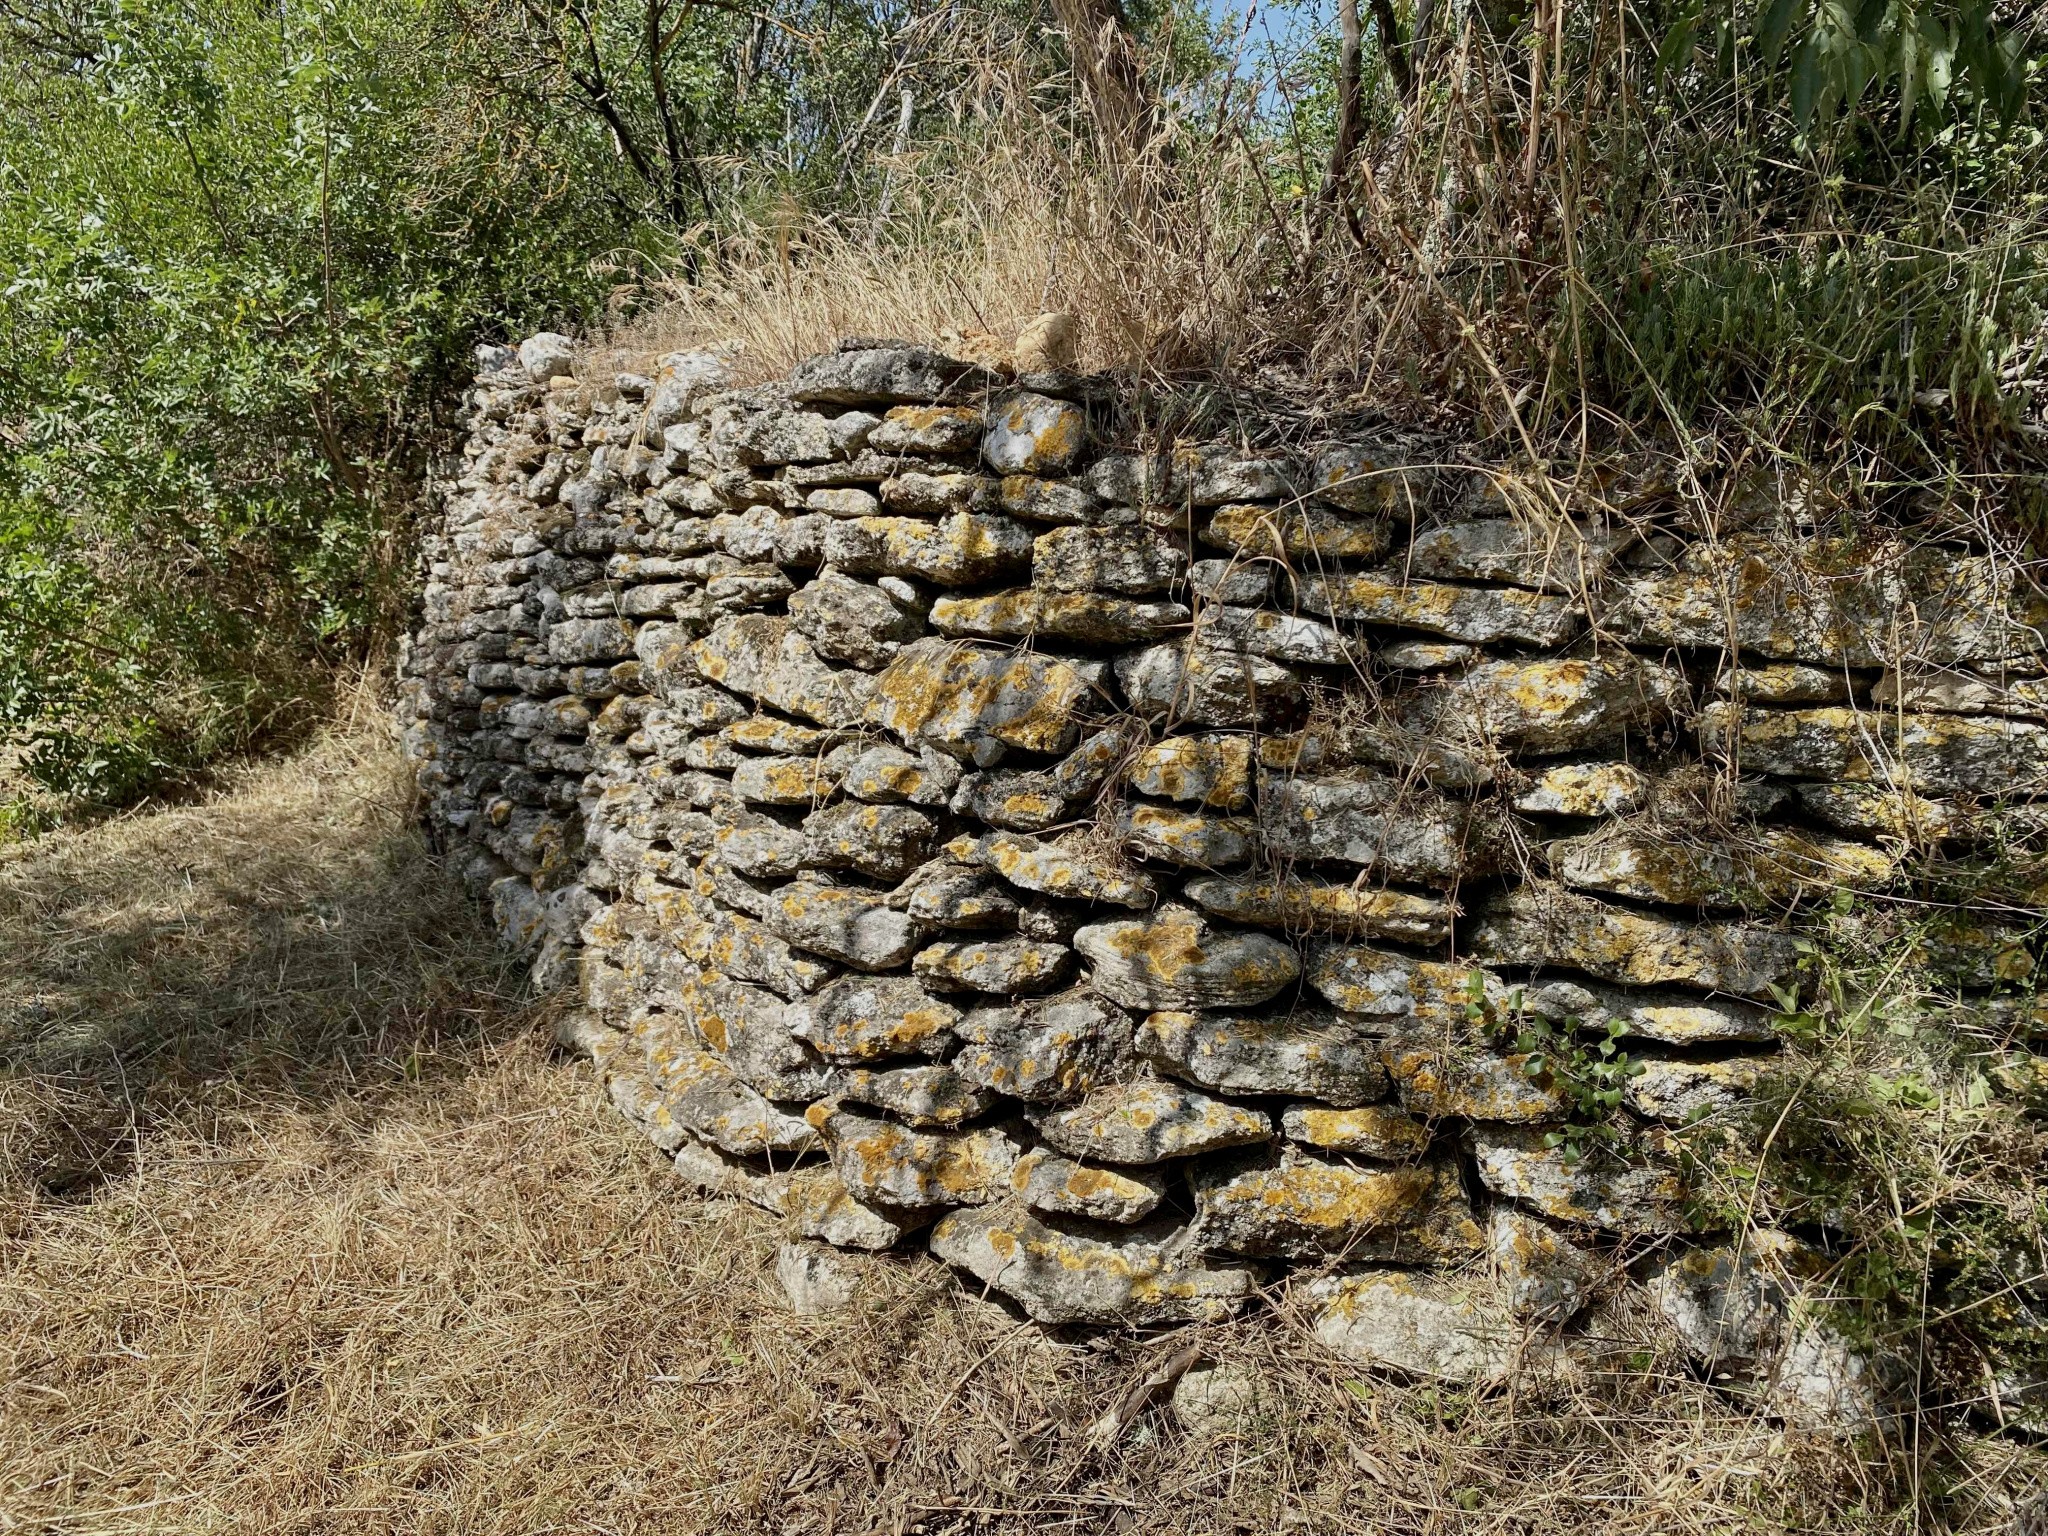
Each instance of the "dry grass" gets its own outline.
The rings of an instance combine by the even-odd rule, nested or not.
[[[1253,167],[1233,152],[1199,177],[1170,177],[1156,162],[1125,168],[1090,162],[1054,125],[1020,112],[955,144],[907,157],[886,223],[825,216],[786,206],[737,224],[704,250],[696,278],[659,285],[648,308],[593,343],[587,367],[600,380],[620,368],[640,369],[668,351],[737,343],[736,381],[747,384],[784,376],[794,364],[848,336],[883,336],[934,342],[968,357],[989,341],[1006,348],[1024,321],[1045,310],[1064,310],[1080,321],[1080,367],[1230,375],[1243,361],[1244,349],[1271,328],[1253,316],[1264,254],[1242,215],[1253,192]]]
[[[1784,1438],[1645,1353],[1608,1381],[1483,1398],[1360,1379],[1316,1351],[1287,1306],[1235,1326],[1147,1339],[1048,1335],[968,1292],[927,1259],[865,1259],[857,1317],[828,1325],[792,1317],[773,1281],[774,1224],[759,1211],[692,1200],[597,1096],[587,1070],[552,1055],[543,1007],[523,1003],[464,901],[442,881],[411,824],[397,765],[378,739],[356,730],[244,775],[207,804],[147,814],[33,846],[0,866],[0,1125],[0,1532],[764,1532],[975,1531],[1648,1533],[2014,1529],[2013,1504],[2039,1497],[2043,1460],[2000,1440],[1926,1441],[1922,1467]],[[1195,1438],[1154,1406],[1108,1452],[1091,1448],[1086,1426],[1191,1337],[1266,1382],[1264,1406],[1222,1438]]]

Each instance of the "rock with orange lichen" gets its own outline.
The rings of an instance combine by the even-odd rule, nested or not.
[[[999,486],[999,502],[1005,512],[1031,521],[1058,525],[1127,523],[1135,520],[1137,514],[1130,508],[1105,508],[1093,494],[1080,484],[1026,475],[1005,476]]]
[[[706,679],[778,709],[828,727],[848,727],[860,724],[873,695],[873,680],[861,672],[834,669],[820,659],[810,640],[794,629],[788,619],[759,614],[748,614],[722,619],[707,636],[691,647],[698,671]]]
[[[805,1120],[782,1109],[747,1084],[716,1057],[705,1051],[673,1059],[659,1084],[662,1103],[675,1122],[699,1138],[735,1156],[793,1155],[815,1150],[819,1142],[815,1130]]]
[[[1057,476],[1072,467],[1086,442],[1087,412],[1070,402],[1028,391],[1019,391],[996,402],[990,409],[981,451],[989,466],[1002,475]]]
[[[947,454],[970,453],[976,450],[986,425],[982,410],[969,406],[902,405],[891,408],[867,437],[868,447],[884,453]]]
[[[1095,993],[1078,989],[1052,997],[1019,1002],[1009,1007],[978,1007],[959,1020],[953,1031],[964,1044],[952,1062],[956,1069],[989,1089],[1029,1102],[1059,1102],[1074,1099],[1121,1074],[1131,1059],[1132,1025],[1126,1013]]]
[[[1530,784],[1512,798],[1513,808],[1524,813],[1590,818],[1629,815],[1649,803],[1651,784],[1647,774],[1625,762],[1559,764],[1538,774]]]
[[[786,879],[799,873],[805,865],[806,840],[802,832],[766,815],[734,807],[719,814],[712,838],[712,854],[718,863],[734,873],[754,879]]]
[[[1798,786],[1799,805],[1811,816],[1834,829],[1864,836],[1892,839],[1919,845],[1963,835],[1974,829],[1977,819],[1967,810],[1950,801],[1930,799],[1908,790],[1867,783],[1823,783]]]
[[[1770,710],[1716,702],[1701,712],[1701,740],[1707,751],[1739,765],[1742,771],[1802,779],[1868,783],[1930,796],[1963,795],[2018,799],[2048,795],[2048,726],[2008,719],[1859,710],[1852,707]]]
[[[806,861],[812,868],[849,869],[878,879],[900,880],[925,862],[938,829],[931,817],[907,805],[876,805],[848,802],[815,811],[803,821]]]
[[[1143,739],[1142,728],[1131,720],[1115,721],[1081,740],[1068,755],[1048,770],[1048,775],[1059,792],[1072,800],[1094,795],[1106,782],[1132,748]]]
[[[918,920],[889,906],[886,894],[865,889],[825,886],[801,879],[772,892],[764,919],[766,926],[790,944],[867,972],[894,970],[909,961],[930,930]]]
[[[943,597],[934,602],[930,616],[931,627],[943,635],[968,639],[1015,640],[1039,638],[1070,640],[1088,645],[1119,646],[1151,641],[1189,626],[1192,612],[1181,603],[1027,588],[983,596]]]
[[[906,648],[877,679],[878,722],[908,746],[928,744],[983,768],[993,766],[1007,747],[1047,755],[1068,749],[1077,733],[1077,716],[1089,690],[1079,671],[1056,659],[1037,655],[994,652],[940,639],[926,639]]]
[[[933,402],[967,398],[995,382],[985,368],[915,345],[882,343],[873,345],[851,345],[799,361],[789,374],[789,394],[798,402],[842,405],[866,405],[887,402]]]
[[[1441,732],[1450,737],[1535,753],[1576,751],[1671,715],[1685,701],[1685,680],[1676,670],[1644,661],[1624,651],[1610,650],[1597,657],[1484,661],[1439,687],[1416,690],[1403,714],[1412,728]]]
[[[1288,1139],[1313,1148],[1388,1161],[1410,1161],[1422,1155],[1431,1143],[1430,1127],[1392,1104],[1368,1104],[1345,1109],[1322,1104],[1297,1104],[1286,1107],[1281,1118],[1282,1134]]]
[[[1017,896],[997,877],[975,866],[957,863],[942,857],[927,863],[906,877],[889,899],[915,919],[945,930],[1007,929],[1014,924],[1019,908]]]
[[[1678,1045],[1697,1045],[1729,1042],[1766,1043],[1776,1039],[1769,1012],[1755,1005],[1726,998],[1706,998],[1671,992],[1626,990],[1568,981],[1552,981],[1525,989],[1523,1005],[1528,1012],[1573,1027],[1602,1032],[1617,1026],[1626,1037]]]
[[[852,1197],[881,1206],[914,1210],[985,1203],[1006,1196],[1010,1171],[1022,1150],[1014,1138],[999,1126],[966,1131],[914,1130],[884,1118],[860,1114],[833,1100],[812,1105],[805,1118],[822,1138],[835,1170]]]
[[[1253,737],[1244,734],[1208,734],[1170,737],[1143,750],[1131,767],[1128,782],[1133,791],[1225,811],[1242,811],[1252,803]]]
[[[948,941],[932,944],[917,953],[912,962],[913,974],[927,985],[942,990],[976,991],[1008,996],[1045,993],[1064,983],[1073,971],[1074,953],[1068,946],[1054,941],[1014,937],[1001,939]]]
[[[1216,650],[1243,652],[1278,662],[1325,666],[1362,666],[1368,651],[1363,643],[1318,620],[1264,609],[1212,603],[1205,608],[1195,631],[1200,644]]]
[[[1204,1249],[1255,1257],[1313,1259],[1341,1253],[1356,1258],[1425,1260],[1450,1257],[1476,1249],[1479,1233],[1454,1170],[1433,1166],[1387,1167],[1355,1164],[1316,1156],[1290,1146],[1264,1149],[1197,1165],[1189,1176],[1197,1207],[1195,1242]]]
[[[930,807],[945,806],[962,776],[959,764],[928,746],[915,753],[889,744],[872,745],[846,761],[840,787],[847,796],[867,803],[886,804],[906,803]]]
[[[1863,843],[1820,836],[1794,828],[1766,827],[1751,829],[1736,837],[1711,841],[1672,835],[1645,827],[1619,826],[1551,845],[1548,851],[1554,871],[1568,887],[1670,905],[1766,908],[1837,890],[1868,890],[1885,886],[1898,866],[1898,855]]]
[[[1067,819],[1068,803],[1048,773],[998,770],[966,774],[949,805],[954,813],[1002,829],[1021,832],[1039,832]]]
[[[1040,1147],[1025,1154],[1012,1169],[1011,1182],[1014,1194],[1033,1210],[1059,1215],[1071,1215],[1125,1225],[1143,1220],[1156,1209],[1166,1195],[1165,1175],[1153,1169],[1091,1166]]]
[[[1562,1117],[1568,1108],[1565,1093],[1542,1063],[1527,1053],[1494,1051],[1471,1027],[1406,1029],[1382,1041],[1382,1057],[1405,1109],[1428,1120],[1449,1116],[1515,1123],[1552,1121]]]
[[[794,951],[786,940],[746,914],[716,909],[708,900],[647,880],[645,903],[665,929],[671,930],[687,958],[705,967],[742,980],[758,982],[791,1000],[816,989],[834,976],[835,967]]]
[[[1301,962],[1291,948],[1264,934],[1212,928],[1202,916],[1184,907],[1168,906],[1147,917],[1105,922],[1082,928],[1075,934],[1074,945],[1092,964],[1091,986],[1125,1007],[1144,1009],[1243,1008],[1265,1003],[1298,977]]]
[[[927,472],[899,461],[893,466],[897,471],[880,485],[880,500],[898,520],[940,517],[947,514],[981,511],[989,505],[994,490],[987,477],[971,473]],[[853,551],[871,547],[863,538],[825,546],[825,559],[854,558]]]
[[[743,1081],[773,1100],[808,1101],[827,1092],[835,1074],[808,1045],[793,1036],[790,1025],[792,1006],[768,990],[705,970],[665,999],[680,1016],[687,1017],[704,1046],[726,1063]]]
[[[691,1144],[687,1131],[674,1119],[648,1076],[640,1070],[618,1070],[606,1074],[604,1081],[606,1094],[613,1105],[659,1150],[672,1154]]]
[[[1416,454],[1400,444],[1352,442],[1329,444],[1317,454],[1306,490],[1314,499],[1355,512],[1385,514],[1411,522],[1430,507],[1436,488],[1437,472],[1428,462],[1416,462]]]
[[[1282,774],[1309,774],[1371,764],[1393,771],[1400,782],[1412,788],[1466,791],[1484,788],[1495,781],[1500,755],[1482,743],[1452,744],[1440,733],[1409,728],[1391,719],[1384,711],[1367,718],[1313,718],[1302,731],[1263,737],[1257,746],[1260,766]]]
[[[1492,1210],[1487,1229],[1488,1256],[1506,1291],[1510,1307],[1517,1316],[1552,1326],[1565,1323],[1589,1301],[1601,1267],[1596,1256],[1574,1245],[1562,1229],[1510,1206],[1500,1205]]]
[[[1509,991],[1499,978],[1466,963],[1432,961],[1355,944],[1323,943],[1312,950],[1306,973],[1307,983],[1340,1012],[1368,1019],[1409,1022],[1437,1028],[1463,1024],[1477,976],[1477,1000],[1490,1012],[1505,1007]]]
[[[1766,535],[1740,535],[1720,541],[1701,541],[1684,551],[1676,571],[1619,583],[1602,618],[1603,627],[1628,642],[1746,653],[1769,660],[1806,662],[1832,670],[1884,666],[1903,656],[1937,667],[1979,659],[2038,656],[2048,645],[2048,601],[2022,563],[1997,555],[1959,555],[1931,541],[1809,538],[1789,541]]]
[[[1115,1323],[1133,1326],[1220,1321],[1238,1312],[1255,1294],[1258,1276],[1250,1265],[1207,1261],[1192,1249],[1187,1229],[1162,1220],[1112,1235],[1086,1235],[1053,1228],[1015,1201],[949,1213],[931,1232],[930,1251],[1016,1301],[1032,1318],[1044,1324]]]
[[[1266,1114],[1213,1098],[1172,1082],[1147,1077],[1093,1088],[1080,1103],[1067,1108],[1034,1112],[1034,1123],[1047,1144],[1072,1157],[1121,1164],[1146,1165],[1269,1140],[1273,1130]]]
[[[806,756],[802,757],[751,757],[734,765],[732,778],[733,793],[742,801],[752,804],[808,808],[832,797],[838,786],[839,774],[827,757]]]
[[[902,647],[924,634],[923,615],[876,585],[858,581],[838,570],[827,569],[787,599],[791,624],[807,636],[821,656],[871,670],[884,666]]]
[[[1283,506],[1239,504],[1220,506],[1201,533],[1203,543],[1248,556],[1283,558],[1291,561],[1340,559],[1375,560],[1385,554],[1391,543],[1390,524],[1383,518],[1350,515],[1315,502]]]
[[[997,832],[977,838],[963,837],[948,845],[948,854],[963,863],[972,863],[999,875],[1014,887],[1061,899],[1143,908],[1157,900],[1157,888],[1151,879],[1101,856],[1083,835],[1071,835],[1048,843],[1020,834]]]
[[[824,534],[824,556],[833,568],[854,576],[915,578],[948,587],[979,587],[1020,573],[1030,562],[1032,535],[1026,526],[1002,515],[961,511],[939,518],[887,516],[833,521]]]
[[[1217,877],[1189,881],[1185,894],[1209,913],[1233,920],[1309,932],[1380,936],[1408,942],[1431,944],[1447,937],[1454,908],[1445,898],[1360,884],[1299,877]]]
[[[1177,640],[1117,656],[1114,671],[1134,712],[1147,718],[1200,727],[1224,727],[1271,723],[1295,709],[1305,694],[1301,677],[1289,668],[1258,655]]]
[[[1297,1095],[1341,1106],[1357,1106],[1383,1097],[1389,1085],[1375,1038],[1356,1025],[1323,1008],[1301,1007],[1260,1015],[1158,1011],[1147,1016],[1135,1036],[1136,1051],[1163,1072],[1218,1092],[1263,1095]]]
[[[1623,1103],[1645,1117],[1679,1125],[1692,1125],[1707,1117],[1731,1110],[1747,1101],[1771,1061],[1767,1057],[1745,1056],[1719,1060],[1651,1059],[1638,1056],[1631,1064],[1636,1070],[1624,1089]]]
[[[834,1088],[843,1100],[876,1108],[914,1127],[950,1129],[988,1113],[996,1100],[987,1090],[944,1063],[849,1069],[835,1076]]]
[[[1180,548],[1149,527],[1060,527],[1038,536],[1034,543],[1032,587],[1045,593],[1077,594],[1116,593],[1132,597],[1164,592],[1185,577],[1189,559]]]
[[[936,1213],[931,1209],[909,1210],[886,1207],[860,1201],[851,1194],[835,1170],[829,1167],[811,1167],[775,1176],[782,1181],[784,1191],[778,1209],[787,1218],[787,1230],[792,1237],[819,1239],[836,1247],[878,1252],[893,1247],[905,1234],[929,1223]]]
[[[1791,936],[1748,924],[1728,922],[1683,922],[1611,905],[1554,887],[1531,883],[1502,895],[1486,905],[1464,940],[1473,958],[1520,966],[1557,966],[1583,971],[1604,980],[1639,985],[1671,983],[1746,996],[1763,996],[1790,977],[1799,957]]]
[[[928,992],[910,977],[845,975],[788,1010],[789,1030],[794,1037],[807,1042],[829,1059],[856,1065],[894,1057],[943,1055],[953,1042],[952,1028],[960,1019],[959,1009]]]
[[[1545,591],[1576,594],[1599,586],[1615,556],[1638,537],[1637,530],[1626,523],[1612,529],[1553,518],[1487,518],[1439,525],[1416,534],[1405,559],[1408,567],[1418,575],[1462,580],[1497,581]]]
[[[1548,647],[1560,645],[1584,626],[1586,610],[1578,599],[1515,588],[1486,588],[1407,580],[1398,569],[1367,574],[1305,577],[1297,585],[1299,600],[1307,611],[1342,621],[1362,622],[1417,630],[1475,644],[1512,643]]]
[[[1131,854],[1150,860],[1198,869],[1220,869],[1249,862],[1255,850],[1255,827],[1243,819],[1209,816],[1176,808],[1133,802],[1116,808],[1116,826],[1124,848]]]

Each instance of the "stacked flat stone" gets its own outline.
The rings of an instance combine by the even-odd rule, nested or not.
[[[1985,805],[2048,793],[2048,602],[1989,555],[1752,536],[1689,541],[1676,522],[1529,515],[1490,474],[1418,443],[1353,436],[1290,450],[1121,446],[1114,388],[1099,377],[1004,376],[903,343],[851,341],[764,387],[725,389],[717,357],[686,353],[601,391],[576,378],[562,337],[485,352],[465,465],[437,534],[403,702],[430,814],[509,932],[581,987],[573,1028],[618,1102],[696,1184],[773,1207],[797,1237],[872,1249],[919,1242],[1047,1322],[1159,1323],[1227,1315],[1282,1265],[1345,1260],[1316,1302],[1330,1341],[1405,1336],[1418,1312],[1483,1340],[1428,1272],[1492,1258],[1527,1316],[1561,1323],[1591,1295],[1602,1249],[1690,1227],[1674,1129],[1735,1117],[1774,1045],[1768,1002],[1793,979],[1799,904],[1891,881],[1908,835],[1962,836]],[[1626,1148],[1577,1160],[1555,1134],[1571,1096],[1514,1043],[1517,1019],[1619,1040],[1644,1069],[1625,1085]],[[2020,948],[1959,943],[1968,985],[1990,988],[2032,965]]]

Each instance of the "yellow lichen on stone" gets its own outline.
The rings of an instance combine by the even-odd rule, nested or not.
[[[1289,1137],[1318,1148],[1386,1159],[1417,1157],[1427,1150],[1430,1140],[1429,1127],[1392,1105],[1371,1105],[1341,1110],[1319,1105],[1292,1106],[1284,1116],[1283,1125]]]
[[[1372,517],[1345,516],[1313,503],[1284,507],[1256,504],[1233,504],[1220,507],[1213,516],[1206,537],[1210,543],[1256,557],[1374,560],[1386,552],[1392,537],[1387,523]]]
[[[1184,802],[1194,801],[1211,808],[1238,812],[1251,804],[1253,739],[1245,735],[1173,736],[1146,749],[1132,765],[1130,784],[1135,791]]]
[[[904,740],[925,739],[970,747],[982,737],[1025,751],[1048,754],[1061,750],[1075,732],[1077,712],[1088,691],[1086,681],[1069,665],[1042,657],[998,655],[947,642],[920,642],[904,651],[877,679],[877,698],[883,724]]]
[[[1272,879],[1208,879],[1191,883],[1188,893],[1212,913],[1237,920],[1324,933],[1374,934],[1428,944],[1445,937],[1454,908],[1446,899],[1409,892],[1290,877]],[[1313,816],[1313,809],[1303,808],[1303,820]]]

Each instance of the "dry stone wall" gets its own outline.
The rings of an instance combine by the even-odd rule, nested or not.
[[[768,386],[729,390],[715,353],[666,358],[657,377],[582,381],[563,338],[482,352],[467,459],[430,545],[424,618],[406,660],[403,714],[433,823],[506,932],[581,994],[569,1027],[619,1105],[695,1184],[780,1211],[794,1239],[869,1249],[922,1245],[1046,1323],[1156,1324],[1228,1315],[1291,1265],[1319,1268],[1308,1297],[1324,1342],[1364,1360],[1465,1380],[1504,1371],[1531,1327],[1553,1333],[1614,1284],[1640,1284],[1707,1364],[1752,1375],[1788,1418],[1875,1413],[1882,1370],[1782,1304],[1794,1238],[1731,1246],[1687,1183],[1686,1136],[1743,1125],[1776,1049],[1773,1004],[1797,984],[1801,912],[1841,891],[1886,890],[1908,848],[1966,836],[1988,808],[2048,794],[2048,603],[2007,564],[1973,549],[1818,539],[1780,514],[1709,541],[1643,484],[1590,512],[1535,515],[1502,474],[1421,441],[1275,424],[1271,442],[1146,444],[1115,381],[1050,372],[1013,376],[897,342],[850,341]],[[2031,974],[2021,918],[1959,927],[1946,955],[1960,986],[1988,995]]]

